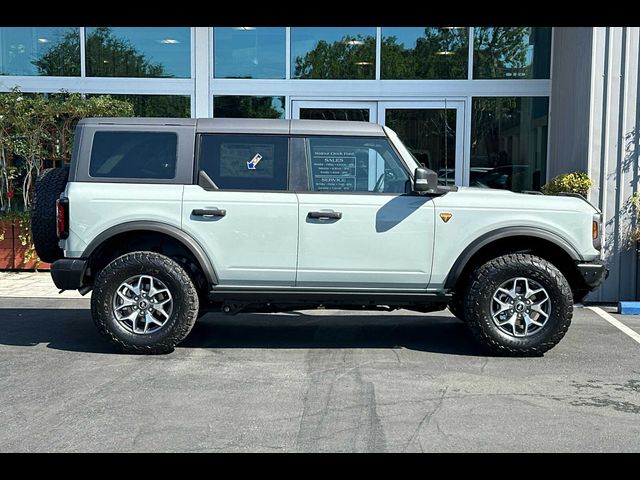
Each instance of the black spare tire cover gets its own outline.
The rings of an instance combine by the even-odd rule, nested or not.
[[[44,170],[35,181],[31,213],[32,237],[37,255],[42,261],[50,263],[62,258],[65,254],[58,244],[59,240],[56,233],[56,201],[64,190],[68,180],[69,168],[52,168]]]

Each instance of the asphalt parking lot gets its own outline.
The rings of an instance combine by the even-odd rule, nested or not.
[[[385,313],[310,311],[288,314],[243,314],[233,317],[210,313],[199,322],[184,344],[168,355],[154,357],[119,355],[98,335],[91,320],[87,299],[0,298],[0,451],[388,451],[476,451],[483,452],[640,451],[640,345],[589,309],[576,308],[573,325],[562,342],[540,359],[486,357],[473,342],[464,325],[446,313],[420,314],[404,311]],[[640,317],[615,316],[629,327],[640,334]]]

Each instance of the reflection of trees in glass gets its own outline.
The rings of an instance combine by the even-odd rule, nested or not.
[[[30,62],[38,69],[38,75],[59,76],[80,76],[80,37],[79,28],[67,29],[58,42],[37,59]]]
[[[275,119],[284,118],[284,97],[264,97],[242,96],[216,96],[214,99],[214,117],[219,118],[260,118]],[[274,105],[274,98],[281,106],[277,109]]]
[[[360,121],[369,122],[369,109],[363,109],[349,108],[345,109],[337,108],[300,108],[300,119],[323,120],[354,121]]]
[[[471,184],[474,185],[474,168],[476,172],[475,182],[494,188],[504,188],[516,191],[539,189],[546,170],[546,143],[548,119],[548,97],[513,97],[481,98],[475,97],[472,106],[471,171]]]
[[[375,37],[358,35],[354,36],[346,35],[340,40],[332,43],[322,40],[318,41],[314,49],[309,51],[302,57],[296,57],[293,78],[314,79],[375,79]]]
[[[191,116],[190,107],[190,99],[188,96],[168,95],[114,95],[114,97],[127,101],[133,106],[134,116],[139,117],[161,117],[188,118]]]
[[[468,63],[468,28],[447,28],[425,27],[423,37],[417,38],[415,48],[407,48],[403,43],[399,44],[396,36],[384,36],[382,42],[382,79],[466,79]]]
[[[87,75],[91,76],[110,77],[168,77],[173,76],[166,72],[162,64],[149,61],[128,40],[115,37],[109,27],[100,27],[87,36],[86,45]],[[79,31],[73,31],[66,34],[58,45],[54,46],[40,59],[33,62],[38,68],[42,75],[60,75],[69,68],[69,63],[79,56]]]
[[[516,97],[489,98],[477,97],[473,99],[472,116],[472,126],[471,149],[472,165],[483,166],[498,166],[507,162],[506,152],[501,152],[499,143],[500,139],[500,132],[507,124],[512,125],[520,121]]]
[[[388,109],[386,113],[386,125],[397,133],[419,162],[428,168],[438,171],[447,167],[448,171],[453,173],[455,166],[456,114],[455,109]],[[454,175],[450,172],[449,176],[452,180]]]
[[[551,27],[474,27],[474,78],[549,78]]]
[[[87,58],[87,72],[88,76],[143,77],[169,77],[173,76],[165,71],[164,66],[160,63],[152,63],[127,40],[115,37],[109,27],[99,27],[87,36],[86,54]]]

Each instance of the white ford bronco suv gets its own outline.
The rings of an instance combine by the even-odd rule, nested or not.
[[[214,308],[230,315],[242,311],[282,311],[321,307],[370,310],[406,309],[424,313],[449,308],[491,353],[513,355],[539,355],[558,344],[571,323],[573,305],[601,283],[607,272],[602,260],[602,214],[583,198],[438,185],[436,173],[421,166],[391,129],[371,123],[300,120],[96,118],[79,121],[69,168],[49,170],[39,177],[35,189],[32,221],[35,246],[40,259],[52,263],[51,274],[57,288],[92,292],[91,312],[99,331],[126,353],[161,353],[170,351],[187,336],[198,317]]]

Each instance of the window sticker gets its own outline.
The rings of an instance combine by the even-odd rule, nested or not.
[[[314,179],[315,191],[354,191],[356,188],[356,154],[355,149],[336,146],[323,146],[313,147],[312,154],[312,168]]]
[[[247,161],[247,169],[251,170],[255,170],[257,165],[261,160],[263,158],[261,154],[260,153],[256,153],[253,158],[249,161]]]

